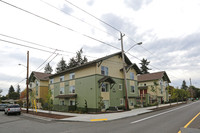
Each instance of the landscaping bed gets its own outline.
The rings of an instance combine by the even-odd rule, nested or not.
[[[74,116],[59,115],[57,114],[48,113],[36,112],[38,113],[31,111],[29,111],[28,114],[39,116],[44,117],[56,119],[60,119],[72,117]],[[22,110],[22,113],[26,113],[26,110]]]

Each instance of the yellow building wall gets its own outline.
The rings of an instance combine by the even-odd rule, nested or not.
[[[104,100],[110,100],[110,96],[109,92],[101,92],[101,96],[103,99]]]
[[[97,69],[97,74],[101,74],[101,66],[105,66],[108,67],[108,75],[112,75],[112,77],[121,78],[123,78],[123,71],[121,71],[119,70],[123,68],[123,62],[121,57],[120,59],[118,55],[116,55],[116,56],[109,58],[108,59],[103,61],[101,64],[102,65],[98,67],[98,65],[96,69]]]

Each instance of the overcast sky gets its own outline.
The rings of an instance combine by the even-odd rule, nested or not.
[[[43,72],[44,65],[38,68],[46,59],[50,64],[54,70],[62,57],[68,62],[71,57],[75,56],[75,54],[81,47],[89,60],[93,60],[119,51],[120,47],[120,41],[118,40],[120,36],[120,30],[124,35],[124,47],[125,51],[138,42],[143,42],[142,46],[135,46],[129,52],[132,56],[127,54],[131,61],[140,67],[140,60],[144,58],[150,61],[151,72],[162,71],[166,71],[171,81],[171,85],[180,87],[184,79],[189,86],[189,80],[191,77],[193,86],[200,87],[200,53],[200,20],[199,16],[200,10],[200,0],[109,0],[38,0],[5,0],[7,4],[0,1],[0,80],[0,88],[3,89],[3,95],[8,94],[8,89],[12,84],[16,90],[18,82],[23,91],[25,85],[25,81],[19,82],[26,78],[26,68],[17,64],[26,65],[26,59],[27,51],[30,51],[30,71],[39,71]],[[23,40],[37,44],[37,45],[14,39],[15,38]],[[29,47],[37,48],[34,49]],[[54,52],[57,54],[52,54]]]

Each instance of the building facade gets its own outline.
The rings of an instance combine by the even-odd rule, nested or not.
[[[29,97],[31,105],[33,104],[33,100],[36,100],[36,104],[37,108],[42,108],[42,103],[45,103],[45,101],[47,97],[48,93],[49,81],[49,77],[51,74],[44,73],[38,72],[32,72],[29,78],[29,90],[30,88]]]
[[[92,112],[96,112],[109,109],[110,110],[124,108],[125,104],[125,93],[124,84],[123,67],[123,63],[122,59],[121,52],[120,52],[89,62],[77,67],[72,68],[57,74],[55,74],[49,77],[49,89],[51,89],[53,101],[54,110],[64,111],[77,110],[82,110]],[[134,108],[135,103],[136,105],[136,100],[139,96],[139,92],[137,86],[138,82],[137,81],[137,75],[140,71],[136,64],[134,64],[129,60],[127,56],[125,56],[127,81],[127,87],[129,106],[130,108]]]
[[[143,100],[144,104],[152,104],[156,102],[158,102],[160,104],[164,102],[168,102],[169,101],[169,97],[167,88],[171,82],[165,71],[163,71],[159,72],[151,73],[139,75],[138,78],[139,85],[138,86],[140,94],[141,100],[142,102]]]

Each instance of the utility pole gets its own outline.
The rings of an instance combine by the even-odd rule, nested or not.
[[[28,113],[29,103],[29,90],[28,86],[29,82],[29,76],[28,78],[29,74],[29,51],[27,51],[27,79],[26,84],[27,98],[27,108],[26,113]]]
[[[120,33],[120,39],[118,40],[121,40],[121,50],[122,54],[123,66],[124,80],[125,94],[125,109],[128,110],[129,109],[128,102],[128,95],[127,97],[128,94],[127,89],[127,85],[126,72],[125,66],[126,66],[124,54],[123,43],[123,38],[125,35],[126,34],[122,35],[121,31]]]

